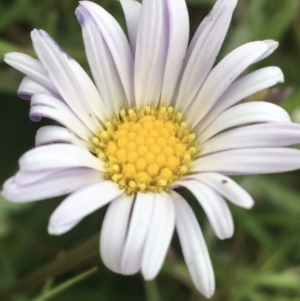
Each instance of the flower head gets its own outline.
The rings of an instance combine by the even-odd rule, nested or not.
[[[6,62],[26,75],[21,83],[18,93],[20,97],[31,100],[30,118],[35,122],[46,116],[62,125],[43,126],[36,134],[36,147],[23,155],[19,162],[20,168],[16,175],[5,182],[2,194],[9,200],[16,202],[34,201],[69,194],[53,213],[49,223],[49,233],[59,235],[70,230],[89,214],[109,203],[101,231],[100,246],[101,257],[108,268],[118,273],[129,275],[141,271],[146,280],[153,279],[160,270],[176,228],[181,243],[183,254],[193,281],[198,290],[207,297],[212,297],[215,288],[214,273],[201,229],[189,204],[177,191],[180,186],[190,190],[204,210],[217,237],[223,239],[231,237],[234,231],[233,220],[225,198],[238,206],[249,208],[254,204],[251,196],[227,176],[281,172],[300,168],[300,154],[298,150],[285,147],[300,142],[300,125],[291,123],[288,113],[272,103],[260,102],[239,103],[246,97],[283,81],[282,71],[276,67],[267,67],[239,77],[250,65],[270,55],[277,47],[277,43],[269,40],[252,42],[238,47],[215,65],[215,61],[226,34],[237,0],[218,0],[210,13],[201,23],[189,45],[189,22],[185,0],[143,0],[142,4],[132,0],[120,0],[126,19],[129,39],[112,16],[95,3],[83,0],[75,12],[82,29],[85,48],[95,85],[76,61],[69,56],[42,30],[32,30],[32,41],[38,60],[19,53],[10,53],[5,56]]]

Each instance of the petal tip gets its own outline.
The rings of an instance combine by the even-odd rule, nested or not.
[[[76,9],[75,11],[75,15],[80,25],[83,26],[85,22],[86,18],[85,14],[84,13],[83,8],[80,4]]]

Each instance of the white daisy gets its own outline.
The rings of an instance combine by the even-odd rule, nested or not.
[[[215,289],[214,273],[201,229],[189,204],[175,189],[182,187],[187,188],[197,199],[204,210],[217,237],[223,239],[231,237],[234,231],[233,220],[225,198],[238,206],[249,208],[254,204],[251,196],[227,176],[281,172],[300,168],[300,151],[285,147],[300,142],[300,125],[292,123],[287,113],[276,105],[264,102],[238,103],[245,97],[283,81],[282,71],[276,67],[267,67],[238,78],[250,65],[268,56],[279,46],[272,40],[251,42],[234,50],[213,67],[228,28],[237,0],[218,0],[211,12],[200,25],[189,45],[189,21],[185,0],[144,0],[142,4],[131,0],[120,0],[126,18],[129,41],[115,19],[98,5],[88,1],[81,2],[75,13],[82,27],[85,48],[95,85],[81,67],[71,58],[42,30],[32,31],[32,41],[38,60],[19,53],[8,53],[4,60],[25,75],[18,92],[20,97],[31,100],[30,118],[36,122],[45,117],[55,120],[63,126],[44,126],[37,132],[36,147],[24,154],[19,161],[20,171],[4,183],[3,196],[14,202],[28,202],[70,194],[52,214],[49,224],[49,233],[57,235],[67,232],[93,211],[109,204],[101,231],[100,250],[104,264],[114,272],[127,275],[140,271],[146,280],[151,280],[159,273],[176,227],[184,257],[195,286],[205,297],[211,297]]]

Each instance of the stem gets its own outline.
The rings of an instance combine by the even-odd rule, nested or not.
[[[162,300],[160,298],[159,292],[156,281],[154,280],[150,281],[145,281],[145,286],[146,300],[149,301],[158,301]]]
[[[98,255],[99,251],[99,233],[87,241],[69,252],[64,254],[63,256],[59,256],[51,262],[42,267],[30,274],[26,276],[0,294],[0,300],[7,301],[11,300],[14,295],[24,293],[29,291],[46,281],[47,279],[55,277],[67,271],[89,259],[94,256]]]
[[[83,273],[63,283],[56,287],[49,290],[40,296],[33,300],[34,301],[45,301],[51,299],[65,290],[76,284],[81,281],[95,273],[99,269],[96,267],[94,267]]]

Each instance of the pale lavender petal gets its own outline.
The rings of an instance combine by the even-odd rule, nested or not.
[[[91,149],[93,145],[89,142],[83,140],[78,137],[71,131],[63,127],[57,126],[45,126],[38,129],[35,139],[35,142],[36,146],[47,145],[45,144],[62,143],[68,143],[84,147],[87,149]]]
[[[190,171],[193,172],[216,172],[228,175],[236,175],[259,174],[284,172],[296,170],[300,168],[300,151],[295,149],[285,148],[252,148],[250,149],[240,149],[224,151],[201,157],[193,162]]]
[[[121,261],[122,255],[124,251],[124,246],[129,222],[130,214],[132,207],[134,195],[129,196],[124,193],[115,200],[109,206],[104,219],[101,231],[100,240],[100,251],[102,260],[106,267],[113,271],[117,273],[122,273],[121,265]]]
[[[262,41],[248,43],[239,47],[227,55],[210,73],[198,94],[193,101],[193,103],[188,108],[186,112],[189,122],[192,127],[196,126],[209,111],[220,97],[237,77],[252,64],[262,58],[265,52],[269,51],[269,43]]]
[[[124,192],[119,189],[117,185],[111,181],[103,181],[88,186],[80,189],[75,192],[66,198],[55,210],[51,216],[49,221],[48,230],[49,233],[55,235],[59,235],[64,233],[68,231],[81,221],[83,218],[104,206],[119,196]]]
[[[230,128],[256,123],[287,123],[291,122],[290,118],[288,114],[285,110],[278,106],[274,104],[265,102],[251,102],[247,103],[243,103],[232,107],[223,112],[201,133],[200,137],[202,143],[219,133]]]
[[[179,194],[173,191],[170,194],[174,202],[176,216],[175,223],[184,257],[186,263],[193,282],[195,286],[206,298],[210,298],[214,294],[215,288],[215,279],[212,265],[205,241],[200,227],[197,221],[196,217],[188,203]]]
[[[28,76],[45,87],[54,92],[58,91],[57,90],[50,79],[45,69],[41,63],[37,60],[27,55],[22,53],[13,52],[11,53],[5,54],[4,59],[5,62],[14,68]]]
[[[234,9],[238,1],[239,0],[217,0],[212,9],[211,10],[198,27],[189,45],[189,47],[187,53],[187,58],[189,58],[195,47],[200,37],[203,33],[203,31],[207,29],[210,25],[211,21],[214,19],[216,14],[223,10],[227,7],[232,7],[230,8]],[[222,42],[222,44],[225,37],[224,35]],[[221,39],[221,36],[218,37]]]
[[[85,92],[85,88],[80,81],[82,73],[77,74],[75,68],[70,67],[72,59],[60,48],[47,33],[41,30],[32,30],[31,37],[35,51],[55,86],[64,100],[77,116],[92,132],[97,133],[99,130],[99,122],[92,109],[89,104],[87,97],[88,96]]]
[[[141,8],[141,4],[138,2],[134,0],[120,0],[124,13],[126,22],[129,39],[131,48],[133,54],[135,54],[138,25],[140,12]]]
[[[55,96],[56,94],[52,91],[39,83],[31,78],[27,76],[25,76],[22,81],[20,85],[17,93],[19,97],[26,100],[30,100],[33,95],[38,94],[43,94]]]
[[[13,202],[29,202],[42,200],[59,196],[71,193],[83,187],[102,181],[102,174],[98,171],[86,168],[69,168],[71,169],[58,170],[54,170],[50,173],[47,171],[43,173],[39,172],[36,176],[34,172],[28,173],[22,171],[17,173],[16,176],[10,179],[4,183],[2,195],[7,199]]]
[[[36,171],[27,171],[19,170],[12,179],[18,185],[23,186],[21,185],[26,185],[34,183],[44,179],[45,178],[47,178],[54,173],[61,172],[67,169],[58,169],[60,168],[53,170],[49,169]],[[78,169],[81,170],[81,168]]]
[[[164,3],[160,0],[144,0],[141,10],[140,15],[138,31],[137,35],[134,71],[134,82],[136,102],[138,108],[144,107],[148,105],[156,107],[159,102],[162,90],[162,86],[167,55],[168,36],[166,15],[164,9]]]
[[[142,261],[141,270],[143,276],[145,280],[151,280],[155,278],[159,271],[162,265],[168,250],[172,237],[174,231],[175,221],[175,212],[174,205],[169,195],[162,192],[155,195],[154,205],[150,223],[149,228],[146,239]]]
[[[207,127],[219,114],[228,108],[245,98],[254,94],[284,81],[284,77],[282,71],[277,67],[266,67],[261,69],[254,71],[246,75],[232,83],[218,100],[216,103],[204,118],[200,121],[199,126],[203,129]]]
[[[202,173],[198,174],[189,175],[183,180],[187,180],[193,179],[202,182],[223,196],[234,204],[241,207],[249,209],[254,205],[254,201],[247,191],[244,190],[244,189],[231,179],[221,174],[215,173]]]
[[[269,147],[282,147],[300,143],[300,124],[292,123],[269,123],[265,124],[259,124],[240,127],[223,132],[205,142],[201,146],[201,156],[207,154],[231,149]]]
[[[83,88],[83,92],[85,101],[89,104],[89,106],[100,121],[104,122],[108,120],[107,119],[111,118],[111,115],[107,109],[107,106],[103,99],[101,98],[99,93],[96,87],[90,78],[81,66],[74,60],[68,60],[69,65],[73,72],[76,77],[77,81],[80,82],[80,83]]]
[[[191,103],[203,84],[209,74],[221,47],[230,23],[233,11],[237,1],[231,1],[226,5],[221,5],[217,8],[213,8],[212,12],[204,20],[201,24],[192,40],[186,55],[185,64],[177,99],[176,106],[177,110],[185,111]]]
[[[165,4],[164,19],[167,24],[163,25],[166,26],[168,31],[167,36],[167,55],[163,81],[162,91],[161,94],[162,104],[166,105],[170,105],[173,98],[176,87],[178,82],[178,78],[182,68],[185,57],[188,44],[189,34],[189,18],[186,4],[186,0],[164,0]]]
[[[262,60],[270,55],[278,48],[279,44],[277,41],[271,40],[265,40],[264,42],[266,43],[268,47],[267,51],[263,53],[261,57],[260,57],[254,62],[257,62],[261,60]]]
[[[141,267],[141,265],[143,254],[145,242],[147,235],[152,215],[153,206],[154,204],[155,194],[149,193],[137,193],[137,194],[130,221],[127,235],[122,256],[121,265],[121,272],[128,275],[137,273]]]
[[[87,150],[81,147],[69,144],[55,144],[51,145],[41,146],[31,150],[27,152],[21,157],[19,161],[20,169],[26,171],[37,171],[41,170],[50,169],[55,170],[55,169],[83,167],[91,168],[96,170],[104,172],[105,170],[104,166],[104,162],[94,156]]]
[[[117,70],[113,58],[97,25],[91,17],[87,10],[83,7],[79,6],[76,11],[76,15],[82,27],[82,33],[85,46],[85,50],[94,79],[102,99],[110,115],[118,115],[120,108],[127,106],[126,96]]]
[[[54,120],[63,125],[80,137],[86,141],[89,141],[93,135],[85,125],[73,112],[64,102],[52,96],[48,95],[44,95],[34,95],[31,100],[30,119],[33,121],[40,121],[42,117],[46,117]],[[101,129],[101,127],[98,128]]]
[[[77,17],[82,26],[87,53],[89,61],[94,77],[96,72],[105,72],[103,76],[113,76],[108,83],[112,84],[112,81],[117,81],[117,78],[113,75],[118,74],[126,96],[127,102],[131,107],[134,102],[133,81],[133,56],[127,39],[122,29],[114,18],[100,6],[90,1],[80,1],[80,5],[76,10]],[[108,58],[109,60],[106,65],[104,60]],[[95,67],[100,67],[99,71],[95,70]],[[97,82],[100,93],[102,93],[98,83]],[[100,54],[100,58],[95,57]],[[116,84],[115,89],[119,87]],[[105,102],[107,101],[102,95]],[[104,67],[99,66],[103,64]],[[116,70],[111,69],[116,68]]]
[[[215,233],[218,238],[223,240],[232,237],[234,232],[234,228],[232,216],[229,208],[226,202],[221,195],[213,190],[208,186],[196,180],[189,180],[187,181],[181,181],[177,183],[178,185],[186,188],[193,194],[200,204],[206,214]]]

